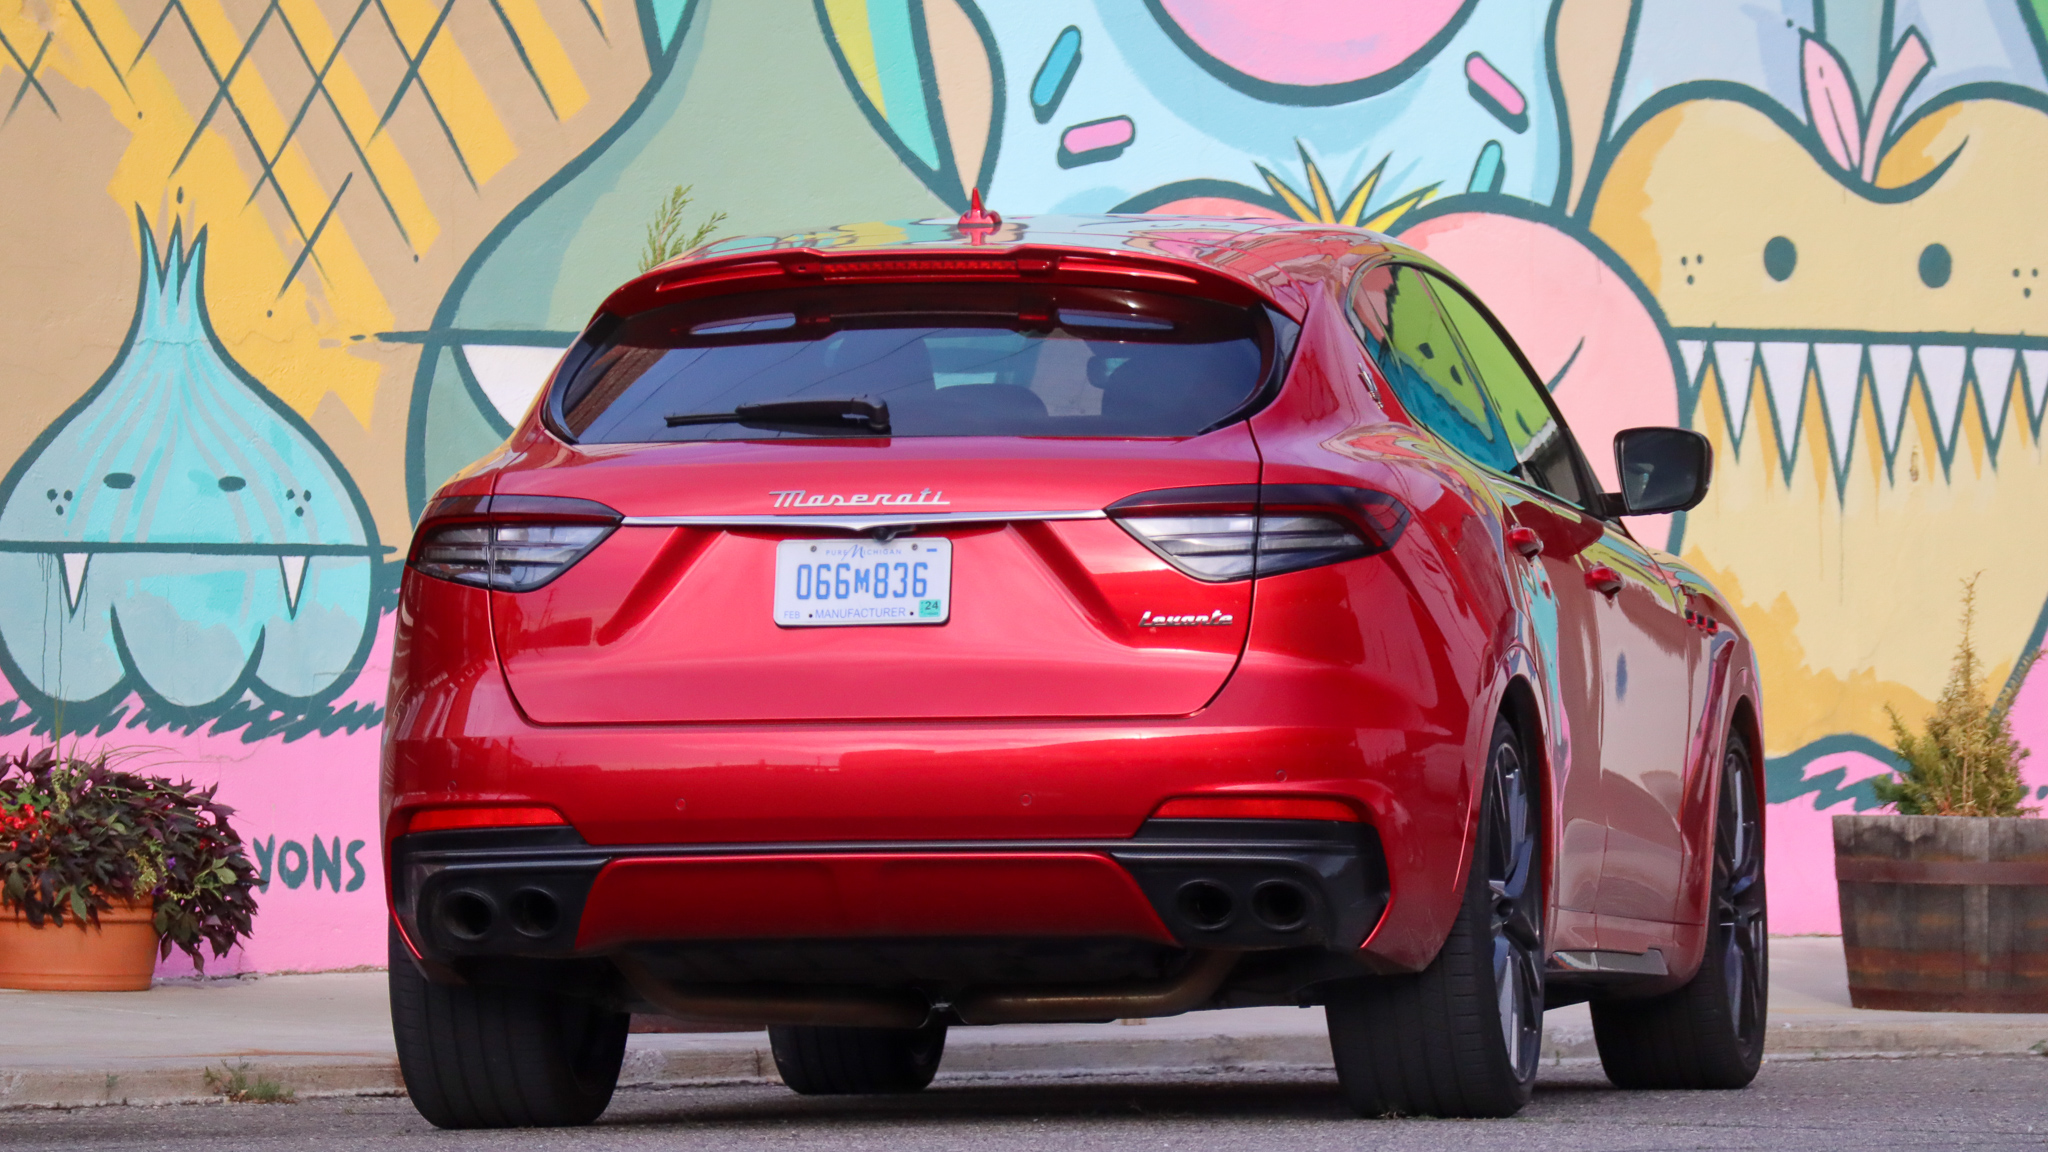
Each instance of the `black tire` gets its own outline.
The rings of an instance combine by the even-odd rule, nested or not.
[[[1543,940],[1542,866],[1536,783],[1514,728],[1502,718],[1493,729],[1470,877],[1461,910],[1438,956],[1420,974],[1352,980],[1334,988],[1325,1005],[1339,1083],[1354,1109],[1366,1116],[1505,1117],[1527,1104],[1539,1064],[1543,1006]]]
[[[403,1079],[414,1107],[432,1124],[443,1129],[576,1126],[591,1123],[604,1111],[617,1087],[630,1017],[584,1000],[530,989],[437,985],[426,982],[394,929],[389,952],[390,1002],[394,1035]]]
[[[1629,1089],[1740,1089],[1756,1076],[1763,1055],[1768,997],[1768,961],[1761,823],[1752,755],[1739,734],[1730,737],[1724,759],[1717,809],[1714,868],[1704,957],[1695,978],[1676,991],[1654,999],[1594,1002],[1591,1013],[1603,1069],[1616,1086]]]
[[[921,1090],[931,1083],[942,1058],[947,1028],[942,1024],[913,1029],[819,1026],[770,1026],[771,1051],[783,1083],[801,1095],[831,1095],[905,1093]]]

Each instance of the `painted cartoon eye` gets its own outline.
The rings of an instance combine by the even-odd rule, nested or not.
[[[222,476],[217,482],[220,490],[224,492],[233,492],[241,490],[246,487],[247,481],[242,476]]]
[[[135,479],[132,474],[125,472],[113,472],[105,475],[103,481],[106,487],[114,489],[128,489],[133,487]]]
[[[1798,254],[1794,242],[1783,236],[1775,236],[1766,243],[1763,255],[1765,270],[1774,280],[1782,282],[1788,279],[1796,268]]]
[[[1931,288],[1939,288],[1947,283],[1952,273],[1952,257],[1944,245],[1937,243],[1928,245],[1920,255],[1918,265],[1919,275],[1925,285]]]

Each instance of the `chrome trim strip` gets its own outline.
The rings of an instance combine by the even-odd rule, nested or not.
[[[1661,950],[1651,949],[1642,954],[1605,950],[1574,950],[1552,952],[1552,959],[1564,970],[1587,973],[1606,973],[1657,976],[1669,975],[1669,971]]]
[[[945,512],[858,516],[778,515],[630,516],[623,519],[622,525],[632,527],[727,527],[821,529],[861,532],[889,528],[1027,521],[1063,521],[1105,519],[1108,514],[1101,510],[1041,510],[1035,511]]]

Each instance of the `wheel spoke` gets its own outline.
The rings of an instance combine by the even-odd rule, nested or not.
[[[1505,898],[1496,890],[1493,918],[1494,935],[1498,939],[1509,939],[1521,948],[1540,950],[1541,933],[1537,915],[1523,900]]]
[[[1540,976],[1533,956],[1510,940],[1496,935],[1493,962],[1497,1012],[1505,1051],[1518,1077],[1526,1075],[1540,1042]]]

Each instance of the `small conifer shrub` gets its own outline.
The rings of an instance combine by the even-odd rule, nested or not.
[[[2003,691],[1988,700],[1979,655],[1974,651],[1973,636],[1977,577],[1964,581],[1962,634],[1948,682],[1919,736],[1910,731],[1895,710],[1887,706],[1896,752],[1906,766],[1893,779],[1879,778],[1871,782],[1878,799],[1904,815],[2021,816],[2039,811],[2020,805],[2027,792],[2020,774],[2020,763],[2031,753],[2017,744],[2010,727],[2010,712],[2019,690],[2039,653],[2026,655]]]
[[[715,212],[692,232],[685,232],[683,220],[684,209],[692,202],[692,186],[675,186],[647,227],[646,243],[641,256],[639,270],[645,272],[700,246],[714,236],[726,217],[725,212]]]

